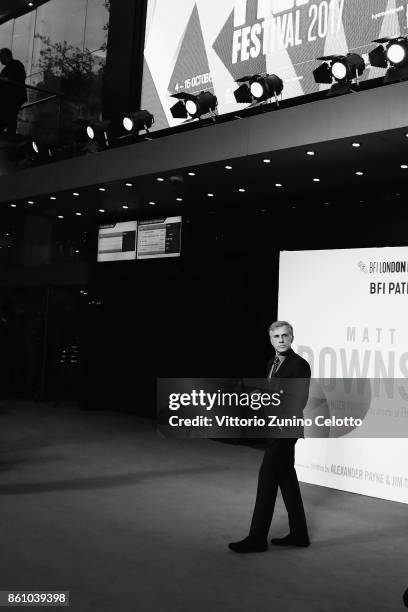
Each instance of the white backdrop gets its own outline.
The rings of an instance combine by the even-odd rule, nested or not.
[[[384,393],[374,393],[367,401],[368,410],[361,432],[353,431],[341,438],[307,439],[297,443],[297,471],[301,481],[408,503],[408,439],[379,437],[392,419],[395,433],[395,415],[401,425],[401,435],[406,433],[408,404],[406,393],[408,378],[408,247],[391,248],[288,252],[281,252],[280,259],[279,301],[279,318],[293,323],[295,338],[293,348],[310,362],[313,377],[397,379],[397,390],[391,399]],[[373,435],[367,439],[361,435]]]

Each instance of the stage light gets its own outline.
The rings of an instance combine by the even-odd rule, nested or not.
[[[75,133],[75,140],[79,143],[84,143],[96,140],[97,136],[101,130],[101,126],[92,121],[81,119],[79,119],[74,122],[79,126]]]
[[[206,90],[196,95],[184,93],[173,94],[172,97],[179,100],[170,110],[170,111],[174,119],[199,119],[204,115],[209,114],[214,118],[218,102],[217,97],[210,91]]]
[[[371,66],[381,68],[388,68],[387,72],[384,78],[384,82],[391,82],[400,81],[408,79],[408,41],[407,37],[387,37],[376,39],[371,42],[379,43],[379,46],[372,50],[368,55]]]
[[[313,75],[316,83],[321,84],[327,84],[331,85],[328,96],[345,94],[353,91],[351,86],[354,80],[357,87],[359,84],[359,77],[363,74],[366,67],[364,59],[360,55],[353,53],[349,53],[346,55],[330,55],[317,58],[320,61],[325,62],[313,71]]]
[[[264,75],[257,74],[250,76],[245,76],[236,80],[236,82],[242,84],[233,92],[237,103],[245,104],[260,103],[275,97],[275,101],[278,105],[278,96],[282,93],[284,85],[282,79],[278,76],[274,74],[266,74]]]
[[[140,111],[129,113],[123,113],[113,118],[110,123],[108,129],[109,136],[120,138],[131,135],[137,134],[144,129],[147,134],[154,123],[154,117],[148,110],[140,110]]]

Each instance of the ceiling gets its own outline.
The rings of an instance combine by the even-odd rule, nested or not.
[[[4,23],[12,19],[22,15],[28,12],[33,10],[42,4],[49,0],[32,0],[33,7],[29,7],[29,0],[0,0],[0,24]]]
[[[364,205],[369,198],[389,197],[402,199],[408,188],[408,128],[321,143],[264,154],[188,168],[177,169],[160,175],[150,175],[108,184],[102,183],[73,192],[67,191],[45,195],[31,200],[35,204],[28,204],[28,200],[13,202],[13,208],[22,212],[27,211],[54,216],[63,215],[65,219],[74,218],[77,211],[83,218],[102,217],[116,219],[133,217],[138,218],[154,215],[173,214],[193,215],[197,213],[242,208],[264,214],[281,208],[308,209],[319,207]],[[351,146],[353,142],[359,142],[360,147]]]

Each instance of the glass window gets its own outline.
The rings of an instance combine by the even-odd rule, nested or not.
[[[107,32],[109,21],[109,13],[106,0],[88,0],[85,37],[85,47],[91,51],[95,51],[107,44]]]
[[[31,74],[32,48],[35,24],[35,12],[32,11],[15,20],[12,41],[12,48],[13,56],[24,64],[27,74]]]
[[[0,48],[6,47],[11,49],[12,43],[12,36],[14,21],[10,21],[0,25]]]
[[[37,18],[35,35],[38,37],[34,39],[33,67],[38,66],[41,50],[45,47],[44,42],[37,36],[50,38],[50,45],[67,42],[70,45],[83,49],[85,32],[86,10],[87,0],[52,0],[37,9]]]

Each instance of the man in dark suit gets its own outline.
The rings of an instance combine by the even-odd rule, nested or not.
[[[5,66],[0,74],[0,133],[6,129],[7,135],[14,135],[16,132],[18,112],[23,104],[27,101],[27,97],[25,85],[26,74],[24,66],[19,60],[14,59],[11,50],[3,47],[0,51],[0,62]]]
[[[251,523],[249,535],[242,541],[230,543],[228,548],[239,553],[262,552],[268,549],[267,538],[274,510],[278,487],[280,488],[288,514],[290,532],[285,538],[272,538],[271,543],[280,546],[295,546],[306,547],[310,544],[303,504],[295,468],[295,447],[298,437],[303,437],[303,429],[296,431],[296,437],[280,437],[268,440],[259,474],[256,500]],[[307,402],[311,371],[308,362],[294,352],[291,348],[294,339],[292,326],[287,321],[275,321],[269,328],[270,341],[275,351],[275,355],[268,365],[268,379],[302,378],[295,386],[297,399],[295,409],[296,416],[302,416],[302,412]]]

